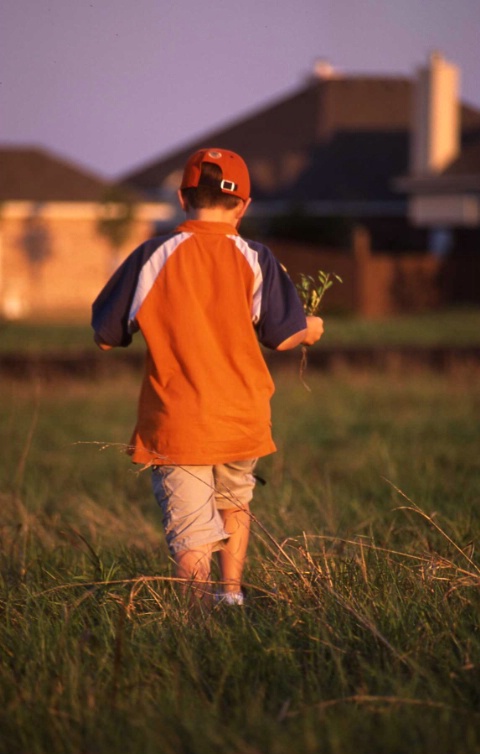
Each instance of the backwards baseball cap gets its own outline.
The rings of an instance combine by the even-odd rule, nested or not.
[[[231,151],[214,148],[200,149],[189,158],[185,166],[181,185],[181,189],[195,188],[201,185],[217,186],[223,193],[233,195],[245,201],[250,197],[250,180],[247,165],[239,155]],[[203,163],[213,163],[220,167],[223,177],[218,181],[214,181],[210,178],[201,178],[201,171]]]

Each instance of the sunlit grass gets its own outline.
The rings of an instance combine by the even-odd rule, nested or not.
[[[418,346],[478,346],[480,342],[480,308],[459,307],[437,312],[428,312],[417,314],[406,314],[372,320],[325,315],[325,335],[322,342],[324,346],[335,346],[339,345],[352,346],[393,346],[397,345]]]
[[[294,366],[276,375],[278,388],[273,407],[277,453],[259,463],[258,472],[267,482],[257,488],[249,562],[245,575],[247,602],[245,609],[218,610],[201,618],[189,616],[177,598],[147,472],[139,473],[121,451],[133,428],[138,381],[121,375],[98,383],[5,383],[0,397],[1,479],[0,630],[0,752],[137,752],[173,754],[213,752],[274,753],[475,752],[480,748],[479,692],[480,638],[478,626],[480,566],[475,547],[479,531],[480,458],[480,382],[474,373],[393,375],[343,373],[329,376],[307,372],[311,393],[304,389]]]

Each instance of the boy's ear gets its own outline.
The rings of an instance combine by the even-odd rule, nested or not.
[[[180,189],[178,189],[177,192],[177,196],[182,210],[186,211],[186,207],[185,200]]]
[[[235,217],[235,227],[239,228],[238,227],[249,206],[251,202],[251,198],[249,198],[241,204],[235,209],[237,209]]]
[[[240,204],[238,218],[239,220],[243,217],[252,201],[249,197],[246,201],[245,200],[241,206]]]

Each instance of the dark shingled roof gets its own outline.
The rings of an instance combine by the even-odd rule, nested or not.
[[[392,178],[408,172],[413,85],[409,79],[393,77],[370,77],[354,76],[311,80],[302,89],[247,116],[243,119],[190,142],[185,147],[124,176],[121,181],[154,196],[165,187],[169,177],[181,170],[188,156],[199,147],[212,146],[234,150],[243,155],[249,167],[252,181],[252,197],[257,200],[317,201],[325,199],[335,201],[403,200],[391,187]],[[480,127],[480,113],[472,107],[462,106],[461,117],[463,130],[474,130]]]
[[[122,181],[143,190],[155,193],[175,170],[181,170],[188,156],[197,149],[206,146],[222,147],[238,151],[248,163],[252,180],[252,197],[257,198],[272,198],[297,182],[302,171],[310,169],[313,151],[321,145],[326,145],[338,130],[377,133],[388,131],[409,131],[411,86],[407,79],[388,78],[352,77],[311,81],[299,91],[256,112],[242,120],[210,133],[190,143],[184,148],[157,160],[123,177]]]
[[[461,153],[457,159],[453,161],[443,173],[443,175],[452,176],[463,176],[480,175],[480,129],[468,135],[463,141],[462,149]]]
[[[408,134],[404,131],[338,131],[328,143],[314,148],[309,155],[309,163],[296,181],[283,191],[279,191],[273,198],[291,201],[331,201],[338,202],[375,201],[399,201],[398,192],[392,191],[392,174],[397,175],[406,170],[408,159]]]
[[[8,201],[19,200],[39,202],[56,201],[83,202],[92,202],[101,201],[110,184],[64,160],[57,157],[42,149],[32,147],[26,148],[1,146],[0,151],[0,201]]]

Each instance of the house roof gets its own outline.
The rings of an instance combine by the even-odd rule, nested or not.
[[[252,180],[252,197],[257,198],[272,198],[278,195],[284,196],[288,187],[298,183],[302,174],[312,166],[312,150],[328,143],[334,134],[343,131],[350,133],[354,131],[379,132],[390,130],[407,132],[409,126],[411,89],[409,80],[393,78],[353,77],[347,78],[313,79],[293,94],[271,103],[236,122],[202,136],[179,150],[152,162],[124,176],[121,180],[140,189],[154,193],[166,185],[170,178],[178,187],[179,182],[175,172],[181,170],[188,156],[197,149],[208,145],[232,149],[242,154],[248,163]]]
[[[333,135],[329,142],[313,148],[309,153],[304,169],[296,180],[282,190],[276,192],[273,199],[304,202],[319,202],[398,201],[398,194],[391,190],[391,176],[400,172],[404,169],[408,151],[408,134],[404,131],[366,131],[340,131]]]
[[[334,77],[328,78],[313,78],[300,89],[290,95],[267,105],[244,118],[192,141],[180,149],[156,160],[122,177],[123,182],[155,196],[178,187],[182,168],[188,156],[197,149],[206,146],[224,147],[241,153],[249,166],[252,182],[252,197],[258,201],[320,201],[324,199],[339,201],[404,200],[391,187],[391,178],[408,172],[410,130],[413,93],[413,84],[409,79],[394,77]],[[480,112],[468,106],[462,106],[461,118],[463,130],[480,128]]]
[[[26,201],[43,202],[50,201],[93,202],[102,200],[108,188],[108,183],[76,166],[42,149],[33,147],[22,148],[1,146],[0,151],[0,201]]]

